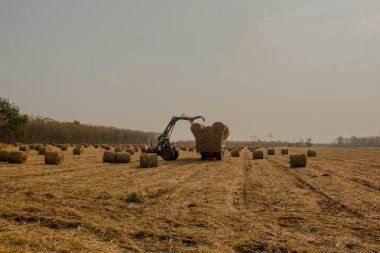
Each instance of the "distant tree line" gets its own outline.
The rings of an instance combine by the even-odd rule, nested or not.
[[[29,117],[25,114],[21,114],[19,107],[12,103],[10,103],[8,99],[0,97],[0,142],[11,143],[17,142],[28,143],[95,143],[99,144],[103,143],[116,144],[126,143],[141,144],[148,143],[159,135],[153,132],[147,132],[111,127],[82,124],[78,121],[70,122],[61,122],[46,118],[38,117]]]
[[[354,136],[348,137],[339,136],[335,141],[335,142],[331,144],[332,146],[347,147],[380,147],[380,136],[359,137]]]
[[[28,122],[25,126],[25,134],[19,141],[30,143],[98,143],[96,144],[105,143],[117,144],[128,143],[141,144],[148,143],[157,136],[157,133],[117,128],[113,127],[99,126],[83,124],[79,123],[79,121],[69,122],[61,122],[49,119],[38,117],[29,118]]]

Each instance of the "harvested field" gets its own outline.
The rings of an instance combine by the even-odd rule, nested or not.
[[[233,158],[227,153],[222,161],[200,161],[200,155],[194,152],[182,152],[179,160],[166,162],[160,158],[158,168],[139,169],[140,152],[131,156],[131,163],[125,164],[103,163],[103,150],[90,147],[80,156],[73,155],[73,147],[64,152],[65,162],[60,165],[45,165],[43,157],[32,149],[25,164],[0,163],[0,251],[75,252],[380,252],[380,148],[312,148],[318,153],[318,157],[309,157],[306,168],[290,168],[289,157],[276,148],[276,153],[261,160],[253,160],[251,152],[244,148],[238,158]],[[143,203],[127,203],[126,199],[129,193],[141,194]],[[307,148],[289,148],[289,154],[307,153]],[[13,146],[7,150],[19,150]]]

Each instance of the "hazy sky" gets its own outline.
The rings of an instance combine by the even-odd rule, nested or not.
[[[162,131],[173,114],[204,115],[208,124],[221,121],[229,125],[232,139],[244,140],[255,134],[263,140],[272,131],[274,139],[289,140],[310,137],[315,141],[328,142],[339,135],[352,136],[378,135],[380,130],[380,0],[253,0],[249,1],[213,0],[134,0],[108,1],[0,0],[0,96],[8,98],[20,106],[24,113],[49,117],[64,121],[78,120],[84,123],[97,124],[152,131]],[[173,134],[173,139],[193,139],[188,122],[179,122]]]

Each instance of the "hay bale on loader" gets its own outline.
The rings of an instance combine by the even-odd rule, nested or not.
[[[10,151],[9,154],[8,159],[9,163],[14,163],[21,164],[26,162],[28,158],[28,153],[23,151]]]
[[[73,151],[73,155],[80,155],[84,152],[84,148],[82,146],[78,146],[74,148]]]
[[[281,149],[281,154],[284,155],[288,154],[288,152],[289,154],[288,149]]]
[[[62,163],[63,163],[64,159],[64,154],[62,152],[54,151],[49,151],[45,153],[45,164],[53,164],[58,165]]]
[[[290,155],[290,161],[291,167],[306,167],[307,161],[306,155],[304,154],[292,154],[294,155]]]
[[[157,167],[158,165],[158,157],[156,153],[142,153],[140,157],[140,167],[142,168],[146,168]]]
[[[23,146],[21,146],[19,147],[19,151],[30,152],[30,147],[25,145]]]
[[[116,157],[115,159],[116,163],[129,163],[131,160],[130,154],[126,152],[116,152]]]
[[[50,146],[41,146],[40,148],[39,146],[38,153],[40,155],[46,155],[44,154],[48,151],[51,151],[52,149],[52,147]]]
[[[116,163],[116,152],[112,151],[110,151],[106,150],[105,152],[104,150],[103,158],[103,162],[106,163]]]
[[[196,140],[196,150],[201,153],[202,160],[209,158],[215,158],[218,160],[222,160],[222,153],[225,147],[225,142],[229,135],[229,131],[228,126],[220,122],[216,122],[211,126],[205,126],[199,123],[192,124],[190,129],[192,132]]]
[[[253,150],[253,159],[263,159],[264,157],[264,152],[259,150],[255,150],[254,152]]]
[[[316,157],[316,151],[310,150],[307,151],[307,156],[310,157]]]
[[[231,157],[240,157],[240,150],[239,149],[235,149],[231,151]]]
[[[10,151],[6,150],[0,150],[0,162],[8,162],[9,160],[9,155]]]
[[[275,155],[275,149],[271,148],[267,149],[267,155]]]

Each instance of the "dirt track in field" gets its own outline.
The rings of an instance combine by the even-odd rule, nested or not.
[[[172,162],[160,161],[160,167],[152,169],[139,169],[138,164],[139,154],[135,154],[130,165],[102,164],[102,149],[87,148],[82,156],[73,156],[71,148],[65,154],[66,160],[63,165],[57,166],[44,165],[43,158],[31,150],[28,162],[23,165],[0,164],[0,252],[50,251],[71,252],[380,252],[380,149],[315,148],[318,157],[309,159],[307,168],[293,169],[289,167],[288,156],[276,154],[261,160],[252,160],[249,150],[242,150],[240,158],[233,158],[226,154],[224,161],[201,161],[197,153],[181,151],[179,160]],[[129,192],[142,193],[144,204],[127,204],[125,198]],[[301,148],[290,148],[290,153],[306,152]]]

